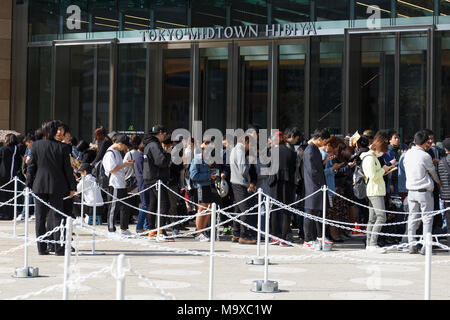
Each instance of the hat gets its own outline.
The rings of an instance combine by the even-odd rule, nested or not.
[[[443,144],[442,142],[444,148],[450,151],[450,138],[446,138],[443,142]]]
[[[118,135],[115,142],[118,143],[122,143],[126,145],[128,147],[132,146],[131,145],[129,139],[129,137],[123,134],[119,134],[121,135]]]
[[[107,136],[111,139],[118,134],[117,133],[116,131],[115,131],[111,131]]]
[[[167,132],[166,128],[162,125],[157,125],[153,126],[150,132],[152,134],[164,133]]]

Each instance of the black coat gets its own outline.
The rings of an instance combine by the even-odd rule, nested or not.
[[[274,195],[277,200],[287,204],[294,202],[295,196],[295,176],[297,155],[295,151],[283,144],[276,148],[279,154],[278,163],[279,165],[277,173],[273,176],[269,177],[269,181],[268,182],[271,189],[271,194]],[[272,148],[272,152],[276,149]]]
[[[0,148],[0,185],[4,184],[11,180],[21,169],[22,163],[22,159],[24,154],[18,146],[5,146]]]
[[[171,160],[171,154],[163,150],[162,145],[156,137],[152,135],[147,135],[144,139],[144,143],[145,147],[144,152],[143,179],[147,185],[151,185],[155,183],[160,180],[164,183],[168,183],[170,176],[169,164]]]
[[[27,172],[27,186],[31,188],[35,194],[54,194],[62,196],[67,196],[71,190],[76,190],[76,182],[70,162],[69,155],[71,150],[71,146],[54,140],[39,140],[34,142],[31,151],[31,160],[28,165]]]
[[[304,152],[303,159],[304,184],[305,192],[305,197],[320,189],[324,185],[326,185],[324,171],[321,154],[317,146],[312,143],[310,143],[306,148]],[[322,210],[323,206],[323,195],[321,191],[315,195],[305,200],[305,209]]]

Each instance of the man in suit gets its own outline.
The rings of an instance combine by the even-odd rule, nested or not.
[[[316,129],[314,132],[310,141],[304,152],[303,162],[305,197],[319,190],[322,186],[326,184],[323,165],[322,158],[319,148],[323,147],[330,137],[330,133],[325,129]],[[304,227],[305,239],[304,246],[308,248],[313,248],[320,245],[319,238],[322,228],[322,224],[318,221],[307,218],[304,219]],[[322,217],[323,203],[323,195],[321,191],[313,196],[305,200],[305,208],[307,213],[318,217]]]
[[[73,197],[76,188],[76,184],[66,147],[63,143],[55,140],[58,129],[58,121],[54,120],[43,124],[44,139],[34,142],[31,152],[31,160],[28,165],[27,176],[27,186],[41,199],[59,211],[63,211],[63,198],[67,196]],[[36,238],[47,232],[46,225],[46,219],[51,209],[46,205],[37,199],[35,208],[36,224]],[[50,217],[50,222],[49,229],[51,230],[60,225],[63,216],[59,213],[53,212],[53,216]],[[38,242],[38,251],[40,255],[45,255],[49,253],[46,243]],[[61,256],[64,255],[64,246],[57,244],[55,246],[55,255]],[[52,234],[52,238],[57,241],[61,240],[59,231]]]

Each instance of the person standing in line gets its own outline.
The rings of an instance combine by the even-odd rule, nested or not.
[[[212,203],[217,203],[218,199],[217,194],[214,194],[211,185],[216,178],[216,174],[211,172],[211,167],[205,161],[203,157],[203,152],[211,142],[206,140],[201,145],[201,149],[195,155],[190,167],[190,177],[193,183],[194,190],[193,197],[194,202],[199,205],[197,213],[200,214],[196,218],[196,224],[197,236],[195,237],[195,241],[206,242],[210,241],[209,237],[205,235],[204,231],[199,231],[206,228],[209,222],[211,216],[211,212],[205,215],[201,215],[207,208],[210,208]]]
[[[440,197],[444,205],[445,210],[446,209],[450,208],[450,138],[446,138],[443,142],[443,146],[446,152],[446,156],[441,158],[438,165],[438,173],[441,183],[442,183],[440,191]],[[446,233],[450,234],[450,210],[445,212],[446,226]],[[450,246],[450,236],[447,236],[447,246]]]
[[[367,185],[366,190],[366,194],[369,201],[369,216],[367,229],[366,248],[367,251],[378,253],[386,253],[386,250],[378,246],[378,234],[381,230],[382,226],[386,221],[385,205],[386,187],[384,176],[391,168],[385,165],[382,167],[379,160],[388,149],[388,145],[387,140],[379,136],[372,143],[368,152],[362,153],[360,157],[362,161],[362,167]]]
[[[13,179],[20,171],[22,162],[22,158],[24,155],[19,149],[17,136],[11,133],[8,133],[5,138],[5,146],[0,148],[0,186],[5,184]],[[14,197],[14,193],[10,192],[14,190],[14,183],[10,183],[2,188],[9,191],[0,191],[0,202],[6,202]],[[0,210],[0,220],[12,220],[14,215],[13,210],[13,206],[4,205]]]
[[[35,141],[31,150],[31,159],[28,165],[26,184],[38,197],[58,210],[63,211],[63,198],[67,196],[72,198],[76,189],[76,184],[66,146],[60,142],[54,139],[57,134],[59,121],[54,120],[43,124],[42,130],[45,137],[44,140]],[[46,220],[50,210],[48,206],[40,201],[35,201],[35,219],[36,237],[39,237],[47,232],[46,225]],[[52,210],[49,228],[52,229],[59,226],[63,217]],[[48,255],[47,244],[42,242],[38,242],[37,245],[39,255]],[[60,256],[64,255],[64,246],[57,243],[55,246],[55,255]],[[60,241],[60,231],[52,233],[51,237],[56,241]]]
[[[126,181],[125,176],[127,167],[132,167],[135,161],[133,160],[124,161],[121,152],[126,153],[130,146],[129,139],[126,135],[119,135],[117,138],[115,143],[109,147],[103,158],[102,164],[106,174],[109,178],[109,186],[110,188],[109,193],[113,195],[109,197],[112,202],[109,210],[107,219],[109,232],[116,232],[116,228],[114,225],[115,217],[120,214],[120,229],[119,234],[122,236],[130,236],[133,234],[128,230],[129,222],[129,208],[123,203],[117,200],[127,197]]]
[[[130,206],[138,207],[140,198],[138,194],[137,171],[136,159],[139,153],[138,148],[142,141],[141,137],[137,134],[133,134],[130,138],[130,146],[127,153],[123,157],[125,163],[129,160],[135,161],[134,162],[133,166],[125,168],[125,178],[127,185],[127,192],[129,195],[134,194],[134,196],[125,200],[129,211],[134,213],[134,209]],[[134,218],[132,214],[130,214],[130,222]]]
[[[136,234],[142,234],[149,229],[149,220],[148,213],[144,212],[144,211],[148,210],[149,202],[149,190],[143,191],[148,188],[143,178],[143,167],[144,159],[143,154],[145,146],[142,142],[138,148],[138,152],[136,155],[136,175],[138,186],[138,191],[140,196],[141,208],[139,212],[136,227]]]
[[[161,182],[167,185],[170,174],[169,167],[171,159],[171,154],[167,152],[163,149],[162,144],[167,134],[167,131],[163,125],[154,125],[151,130],[144,138],[145,149],[144,150],[144,160],[143,175],[146,185],[151,186],[161,180]],[[161,186],[160,195],[161,195],[160,212],[162,214],[168,214],[170,203],[168,193],[169,191],[163,186]],[[149,190],[149,211],[157,213],[158,204],[158,191],[156,187]],[[150,232],[148,236],[151,239],[157,239],[160,241],[165,241],[166,231],[164,230],[160,230],[160,234],[156,237],[156,231]],[[156,215],[150,215],[150,229],[155,229],[156,225]]]
[[[77,193],[83,193],[84,206],[85,205],[87,210],[88,211],[84,213],[89,217],[88,224],[91,225],[94,223],[97,225],[101,225],[101,217],[96,213],[96,221],[93,221],[94,206],[98,208],[103,206],[103,200],[101,195],[101,191],[99,187],[96,183],[96,179],[91,175],[92,169],[89,163],[83,163],[79,170],[80,175],[84,178],[84,183],[80,181],[77,185]]]
[[[425,212],[429,212],[434,210],[434,201],[433,196],[434,186],[434,182],[439,185],[441,184],[431,157],[427,152],[431,146],[430,140],[427,131],[421,130],[414,135],[414,146],[406,152],[403,162],[404,163],[406,178],[406,187],[408,190],[408,206],[409,210],[408,225],[408,232],[409,252],[412,254],[419,252],[417,246],[412,244],[417,228],[418,221],[414,221],[422,211],[423,236],[432,231],[433,225],[433,217],[428,214],[423,214]],[[424,246],[422,246],[420,253],[425,255]]]
[[[240,203],[235,209],[235,213],[244,212],[251,207],[251,201],[240,202],[250,196],[250,195],[257,190],[255,184],[250,182],[250,165],[246,157],[246,153],[250,147],[250,141],[248,136],[242,135],[238,140],[236,145],[232,149],[230,155],[230,165],[231,177],[230,181],[232,185],[233,194],[235,203]],[[233,231],[232,242],[238,242],[241,244],[256,244],[256,240],[252,239],[252,232],[245,226],[234,221],[233,224]],[[250,219],[248,215],[243,215],[239,218],[243,223],[248,223]]]
[[[310,141],[304,152],[303,159],[304,188],[305,192],[305,197],[321,189],[326,183],[322,158],[319,148],[320,148],[326,145],[330,135],[329,131],[325,129],[316,129],[314,132]],[[306,218],[304,220],[304,227],[305,239],[304,248],[317,249],[321,247],[321,240],[320,236],[322,232],[322,225],[319,221]],[[306,199],[304,206],[308,214],[318,217],[322,217],[323,203],[323,196],[321,192],[318,193]],[[323,239],[329,244],[331,244],[328,239]]]
[[[295,196],[295,175],[296,155],[295,151],[288,147],[286,144],[285,138],[282,132],[277,132],[272,138],[272,147],[271,152],[278,152],[279,156],[279,162],[278,171],[269,178],[269,185],[271,189],[271,194],[274,194],[275,199],[285,204],[290,204],[294,202]],[[290,231],[290,226],[292,218],[292,213],[286,209],[276,211],[272,216],[271,223],[271,234],[286,241],[290,241],[293,239],[288,239],[288,235]],[[288,242],[272,239],[271,245],[289,246]]]

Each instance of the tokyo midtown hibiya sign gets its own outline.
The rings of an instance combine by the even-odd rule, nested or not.
[[[317,33],[314,22],[308,22],[306,23],[276,24],[262,26],[256,25],[236,26],[224,27],[220,26],[212,27],[193,28],[171,29],[153,29],[140,32],[142,36],[142,41],[147,42],[183,41],[194,40],[236,39],[254,38],[263,37],[285,37],[296,36],[317,35]]]

